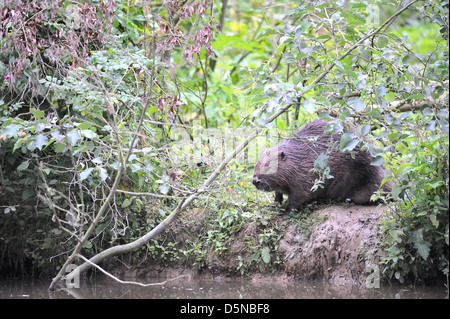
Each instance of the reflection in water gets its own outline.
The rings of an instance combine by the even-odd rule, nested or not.
[[[131,298],[154,299],[269,299],[305,299],[358,298],[411,298],[415,299],[424,298],[435,298],[442,299],[447,296],[446,288],[435,286],[428,287],[388,286],[377,289],[367,289],[363,287],[349,286],[340,286],[318,282],[278,280],[257,282],[244,279],[214,279],[182,277],[176,280],[167,282],[166,284],[146,287],[141,287],[134,285],[123,285],[106,278],[101,279],[97,278],[95,282],[83,281],[80,288],[68,289],[63,289],[50,293],[47,290],[49,282],[30,283],[26,284],[11,280],[0,281],[0,299],[26,299],[53,298],[57,299],[76,298],[99,299],[126,299]],[[159,283],[164,280],[154,280]]]

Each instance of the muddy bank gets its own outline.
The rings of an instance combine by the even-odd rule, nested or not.
[[[243,276],[248,277],[257,282],[286,280],[290,278],[312,280],[321,280],[340,285],[357,285],[377,284],[373,280],[378,278],[380,257],[375,246],[375,240],[377,236],[377,224],[385,207],[348,205],[334,205],[322,207],[300,219],[278,216],[274,213],[250,217],[239,227],[227,234],[218,248],[218,237],[212,237],[208,228],[212,221],[204,214],[191,214],[179,221],[161,241],[166,243],[172,239],[181,253],[170,261],[147,258],[137,265],[126,267],[117,264],[113,267],[108,267],[113,273],[127,278],[174,277],[181,275],[211,277],[217,278]],[[203,247],[198,255],[188,254],[194,250],[185,249],[193,246]],[[237,226],[231,223],[229,227]],[[203,243],[198,240],[203,237]]]
[[[317,216],[324,217],[326,221],[314,227],[309,237],[305,239],[293,226],[289,227],[279,247],[280,253],[285,256],[284,271],[288,274],[304,279],[324,279],[330,282],[341,284],[365,284],[368,276],[370,281],[379,271],[378,265],[380,258],[375,248],[375,240],[377,233],[377,224],[384,208],[371,206],[355,206],[347,208],[332,206],[316,212]]]

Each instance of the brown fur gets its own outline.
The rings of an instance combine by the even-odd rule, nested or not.
[[[340,152],[338,147],[341,135],[337,134],[323,133],[328,122],[321,120],[317,120],[307,124],[285,141],[276,147],[262,151],[256,164],[252,182],[258,189],[269,192],[274,191],[276,201],[282,203],[284,194],[288,195],[289,203],[285,213],[289,213],[294,209],[300,210],[304,203],[315,201],[331,200],[338,202],[350,200],[357,204],[374,204],[370,200],[372,194],[379,189],[384,176],[384,167],[371,165],[371,155],[366,151],[361,151],[358,146],[353,150],[355,154],[354,159],[349,152],[345,153]],[[330,173],[334,178],[325,180],[324,187],[312,192],[311,189],[319,175],[310,171],[314,166],[314,162],[320,154],[325,154],[330,148],[331,143],[337,143],[328,155],[328,165],[330,169]],[[390,192],[392,188],[387,184],[383,184],[383,191]],[[316,136],[317,140],[307,140]]]

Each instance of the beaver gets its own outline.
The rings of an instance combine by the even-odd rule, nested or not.
[[[289,214],[294,210],[300,211],[304,204],[313,201],[324,201],[331,200],[335,202],[351,201],[359,205],[374,204],[371,200],[372,194],[379,189],[384,176],[385,170],[383,166],[371,166],[371,156],[369,152],[361,150],[358,146],[353,149],[352,153],[348,152],[344,153],[339,151],[339,142],[342,135],[324,132],[328,122],[324,120],[316,120],[305,125],[288,139],[284,141],[276,147],[263,150],[260,155],[256,164],[252,182],[257,189],[268,192],[275,192],[275,200],[282,205],[284,193],[288,196],[289,202],[286,210],[280,214]],[[322,186],[313,191],[311,190],[319,174],[312,171],[315,160],[322,154],[328,154],[329,175],[334,177],[325,180]],[[391,186],[388,182],[381,187],[384,192],[391,192]]]

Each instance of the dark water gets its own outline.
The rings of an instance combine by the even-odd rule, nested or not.
[[[369,299],[443,299],[447,297],[447,291],[445,286],[385,286],[369,289],[363,287],[347,286],[339,286],[318,282],[288,281],[275,281],[254,282],[243,279],[191,279],[185,277],[159,285],[144,287],[134,285],[118,283],[109,278],[97,279],[93,282],[88,280],[80,283],[80,288],[69,289],[65,288],[51,293],[47,291],[50,282],[42,282],[26,283],[15,280],[0,280],[0,299],[109,299],[241,299],[324,299],[343,298],[358,299],[362,298]],[[152,283],[148,279],[147,283]]]

